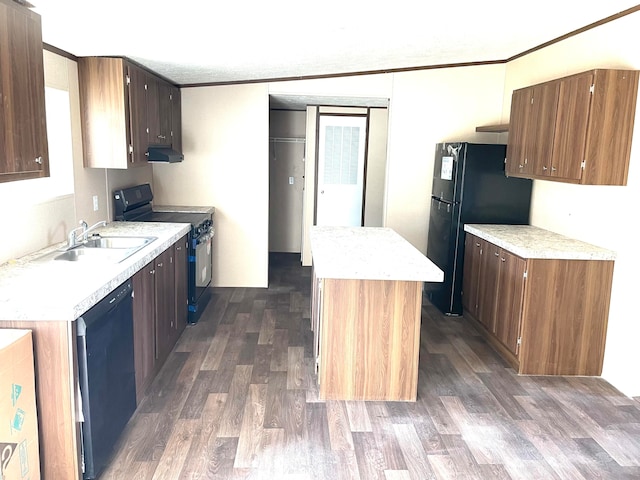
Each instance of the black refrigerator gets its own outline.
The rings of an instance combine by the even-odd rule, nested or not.
[[[431,302],[446,315],[462,315],[462,283],[464,252],[464,225],[471,223],[500,224],[528,224],[532,186],[532,180],[509,177],[505,175],[504,165],[506,154],[506,145],[454,142],[436,144],[427,248],[427,257],[444,272],[444,282],[427,284],[425,290]]]

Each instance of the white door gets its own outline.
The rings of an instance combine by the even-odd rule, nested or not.
[[[320,115],[319,120],[317,198],[316,225],[329,226],[362,226],[365,152],[366,130],[366,117]]]

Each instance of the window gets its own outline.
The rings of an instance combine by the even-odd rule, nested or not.
[[[0,184],[0,200],[7,204],[13,204],[17,201],[35,204],[64,195],[73,194],[74,188],[70,102],[68,91],[50,87],[45,87],[45,98],[48,139],[50,177],[10,182]]]
[[[325,148],[324,183],[338,185],[356,185],[358,177],[358,158],[360,143],[360,127],[354,126],[327,126],[325,132]]]

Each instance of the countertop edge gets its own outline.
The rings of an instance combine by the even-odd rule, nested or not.
[[[153,204],[153,210],[157,212],[196,213],[215,214],[215,207],[211,206],[189,206],[167,205],[157,205]]]
[[[504,225],[482,224],[464,224],[464,231],[483,239],[525,259],[587,260],[610,261],[616,261],[616,252],[576,239],[531,225]],[[537,248],[515,243],[499,231],[505,232],[510,231],[508,236],[513,236],[516,232],[520,232],[524,235],[528,235],[530,241],[545,240],[555,244],[550,248]]]

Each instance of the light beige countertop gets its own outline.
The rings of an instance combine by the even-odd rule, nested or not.
[[[415,281],[428,282],[443,282],[443,272],[405,239],[390,228],[356,227],[327,227],[313,226],[310,232],[311,248],[315,273],[318,278]]]
[[[523,258],[542,259],[596,260],[615,260],[616,253],[610,250],[530,225],[500,225],[478,224],[467,224],[463,227],[465,231],[507,250]]]
[[[153,210],[159,212],[169,212],[192,213],[198,213],[215,214],[215,207],[207,206],[185,206],[163,205],[157,205],[153,204]]]
[[[183,223],[130,222],[112,222],[105,227],[92,231],[102,235],[125,236],[153,236],[157,239],[119,263],[100,263],[73,261],[44,260],[39,258],[64,246],[64,242],[49,247],[16,260],[0,265],[0,320],[44,320],[73,321],[188,232],[191,224]]]

